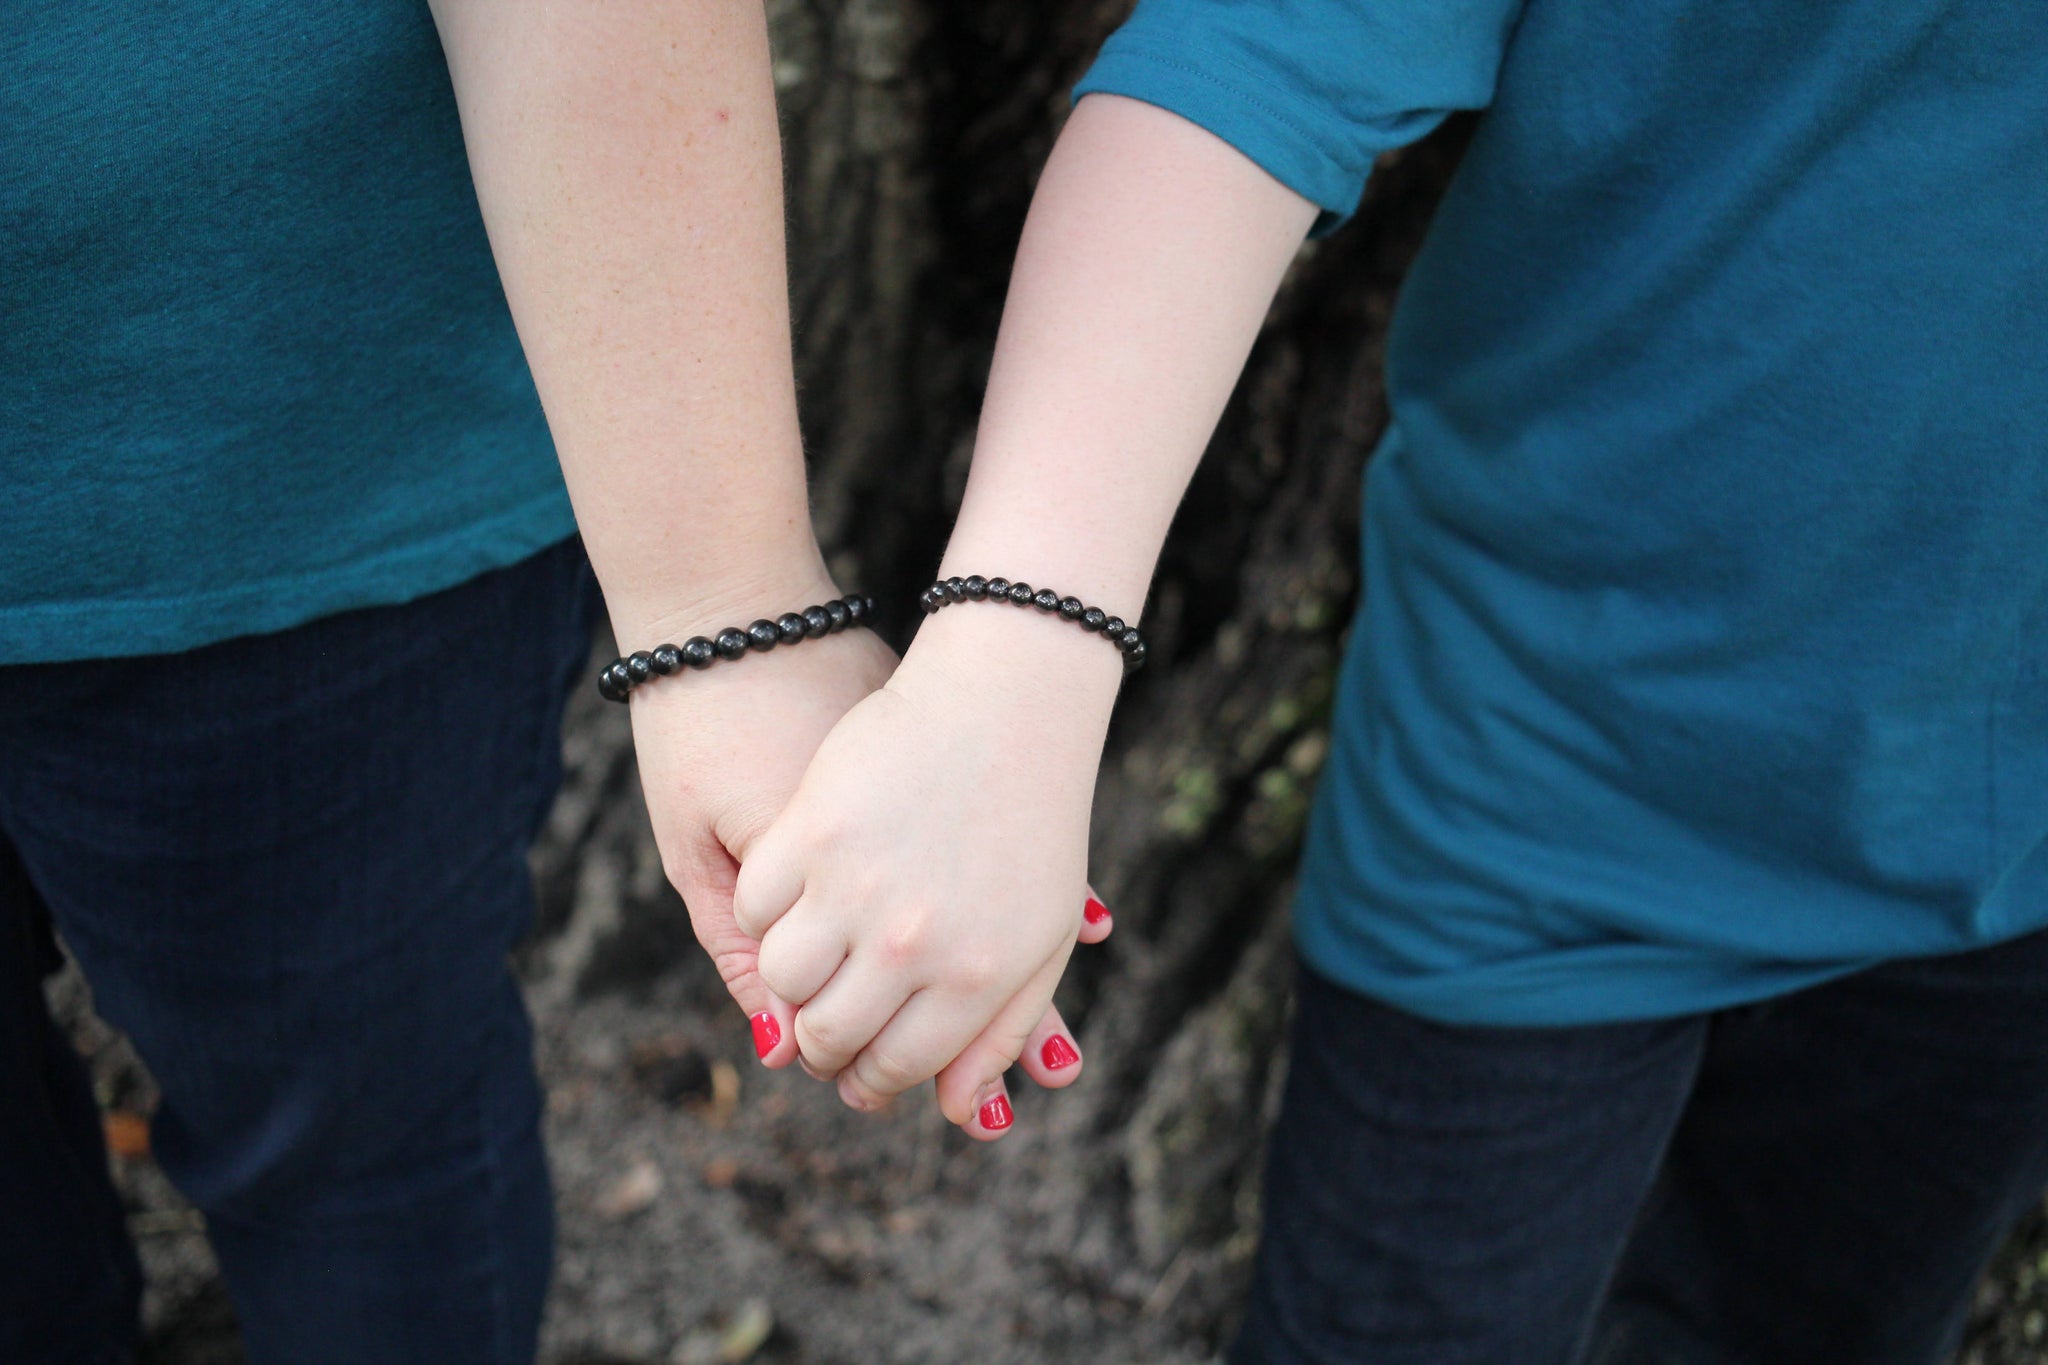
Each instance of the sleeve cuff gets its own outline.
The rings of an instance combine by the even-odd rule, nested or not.
[[[1184,117],[1232,145],[1282,183],[1322,209],[1312,235],[1324,235],[1344,222],[1358,207],[1373,161],[1344,139],[1318,131],[1317,112],[1274,96],[1271,86],[1233,68],[1211,69],[1113,37],[1073,92],[1074,100],[1091,93],[1109,93],[1139,100]]]

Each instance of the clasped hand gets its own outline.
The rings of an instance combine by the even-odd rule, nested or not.
[[[1003,1074],[1018,1061],[1040,1086],[1068,1085],[1080,1072],[1080,1053],[1050,999],[1075,943],[1106,937],[1111,922],[1088,890],[1085,865],[1091,796],[1120,662],[1097,641],[1043,631],[1051,623],[962,611],[954,622],[934,618],[893,676],[887,648],[860,632],[742,669],[708,671],[690,682],[720,685],[719,693],[634,696],[635,743],[665,865],[689,907],[695,932],[739,1004],[754,1018],[766,1065],[802,1064],[858,1109],[874,1109],[930,1078],[945,1116],[975,1137],[996,1138],[1011,1125]],[[720,752],[716,774],[690,762]]]

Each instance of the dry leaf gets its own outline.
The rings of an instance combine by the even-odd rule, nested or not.
[[[640,1212],[651,1206],[659,1197],[663,1188],[663,1180],[659,1169],[651,1160],[640,1159],[599,1196],[593,1208],[605,1220],[616,1221]]]
[[[711,1066],[711,1100],[705,1120],[710,1127],[722,1129],[729,1124],[737,1109],[740,1093],[740,1082],[738,1072],[728,1061],[718,1061]]]

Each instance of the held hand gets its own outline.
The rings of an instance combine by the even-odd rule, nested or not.
[[[825,741],[784,815],[744,853],[733,905],[739,931],[759,940],[760,979],[782,999],[802,1002],[793,1034],[809,1069],[837,1077],[842,1096],[855,1107],[872,1108],[943,1070],[939,1101],[949,1119],[981,1137],[1002,1132],[1004,1111],[981,1112],[1000,1092],[1000,1075],[1030,1044],[1071,1037],[1047,1007],[1081,925],[1090,801],[1109,710],[1122,669],[1116,653],[1070,627],[992,608],[945,613],[928,621],[908,659],[884,688],[856,705]],[[1041,1081],[1063,1082],[1075,1066],[1049,1067],[1041,1054],[1026,1063]]]
[[[793,1005],[775,996],[757,973],[757,942],[735,926],[731,906],[739,861],[788,801],[825,736],[851,708],[882,685],[896,664],[895,654],[868,629],[848,631],[643,684],[631,693],[632,725],[641,781],[665,872],[685,901],[696,937],[752,1025],[758,1053],[769,1067],[784,1067],[797,1058]],[[840,595],[827,581],[762,594],[759,603],[799,605]],[[698,634],[704,622],[677,630]]]

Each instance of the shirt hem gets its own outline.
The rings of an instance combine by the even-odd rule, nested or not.
[[[403,604],[524,559],[576,533],[575,515],[559,490],[457,532],[349,564],[201,593],[166,598],[122,599],[0,608],[0,665],[54,663],[182,652],[232,638],[273,633],[348,610]]]

